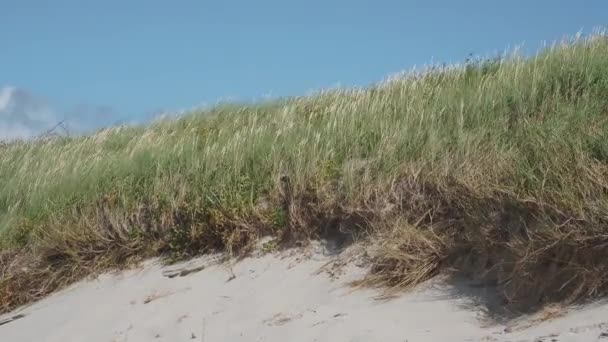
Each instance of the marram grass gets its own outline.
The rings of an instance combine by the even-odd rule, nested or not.
[[[529,58],[519,56],[472,62],[405,74],[369,88],[332,90],[308,96],[248,105],[225,104],[143,127],[115,127],[85,137],[42,139],[0,145],[0,306],[4,311],[37,298],[88,274],[158,255],[180,258],[217,250],[243,254],[260,235],[273,234],[284,246],[324,236],[355,236],[369,244],[371,272],[364,283],[395,286],[411,286],[449,269],[495,284],[507,303],[525,309],[551,302],[581,300],[608,292],[608,154],[608,39],[604,33],[557,44]]]

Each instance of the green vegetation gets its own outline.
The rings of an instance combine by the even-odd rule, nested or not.
[[[115,127],[86,137],[49,139],[0,145],[0,308],[5,310],[40,297],[87,274],[158,255],[182,258],[217,250],[244,254],[260,235],[275,235],[282,246],[332,234],[354,234],[370,244],[372,268],[367,283],[394,286],[411,286],[450,268],[498,285],[508,304],[529,307],[550,302],[578,300],[605,294],[608,289],[608,63],[608,37],[602,34],[553,46],[532,58],[517,57],[469,62],[461,66],[439,67],[400,76],[366,89],[334,90],[310,96],[252,105],[223,105],[142,128]]]

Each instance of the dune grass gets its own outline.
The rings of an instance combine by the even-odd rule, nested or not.
[[[243,254],[260,235],[274,235],[283,247],[323,236],[352,235],[369,242],[371,271],[366,283],[393,286],[412,286],[443,271],[454,270],[496,285],[508,304],[524,309],[555,301],[571,301],[604,295],[608,289],[608,43],[606,34],[562,42],[529,58],[517,56],[438,67],[402,75],[365,89],[338,89],[307,96],[249,105],[226,104],[142,127],[114,127],[89,136],[16,142],[0,146],[0,309],[7,310],[40,297],[90,273],[158,255],[181,258],[218,250]]]

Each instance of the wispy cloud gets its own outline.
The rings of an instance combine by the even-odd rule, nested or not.
[[[8,86],[0,87],[0,140],[26,139],[38,136],[56,127],[58,123],[64,122],[62,126],[69,132],[76,134],[83,133],[98,128],[121,123],[119,115],[109,106],[86,105],[76,106],[68,110],[59,109],[53,106],[45,99],[26,90]],[[60,131],[57,133],[65,133]]]
[[[15,139],[32,137],[42,132],[57,123],[57,117],[48,104],[41,98],[35,96],[24,90],[8,86],[0,88],[0,139]]]

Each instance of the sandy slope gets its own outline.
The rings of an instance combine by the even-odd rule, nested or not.
[[[507,324],[488,324],[481,311],[465,293],[471,294],[480,289],[456,287],[434,280],[417,289],[390,300],[377,300],[378,292],[371,290],[352,290],[345,283],[360,276],[365,271],[352,264],[341,270],[330,263],[333,257],[321,254],[318,249],[303,259],[301,252],[286,256],[269,255],[246,259],[231,266],[216,263],[209,257],[170,267],[163,267],[153,260],[137,270],[102,276],[97,279],[79,283],[38,303],[1,317],[0,321],[20,313],[26,316],[0,325],[0,341],[15,342],[47,341],[51,342],[92,341],[201,341],[205,342],[228,341],[383,341],[408,342],[427,341],[592,341],[608,339],[608,305],[599,305],[559,312],[563,315],[529,326],[536,320],[540,321],[543,316],[523,318]],[[176,275],[175,270],[191,270]]]

